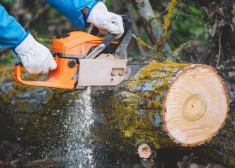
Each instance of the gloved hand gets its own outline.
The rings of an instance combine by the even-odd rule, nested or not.
[[[47,48],[36,41],[30,33],[29,32],[26,36],[26,38],[17,46],[13,49],[15,52],[20,58],[22,62],[22,63],[26,69],[30,74],[46,73],[50,70],[52,70],[56,69],[57,65],[53,57],[48,48]]]
[[[100,31],[103,35],[105,31],[118,35],[116,37],[117,39],[121,37],[123,35],[124,31],[122,17],[116,14],[109,12],[104,3],[100,2],[99,1],[91,10],[88,17],[87,22],[90,23],[94,24]]]

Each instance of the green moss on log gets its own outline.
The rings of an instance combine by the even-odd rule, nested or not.
[[[104,117],[107,124],[110,125],[114,125],[121,131],[123,136],[128,140],[129,139],[132,144],[134,139],[134,144],[138,143],[141,141],[151,141],[155,146],[157,148],[169,146],[177,146],[168,136],[166,132],[164,131],[162,122],[161,117],[163,109],[162,104],[170,84],[175,77],[175,76],[179,71],[188,66],[188,64],[179,64],[168,62],[160,63],[153,61],[148,65],[143,68],[133,77],[127,82],[126,81],[125,87],[123,92],[118,91],[118,95],[113,94],[111,99],[105,98],[105,102],[102,101],[102,104],[96,106],[98,111],[102,111],[105,115]],[[111,112],[104,112],[109,108]]]

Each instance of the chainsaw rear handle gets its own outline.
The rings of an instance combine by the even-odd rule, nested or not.
[[[48,87],[48,83],[44,82],[41,83],[37,81],[25,80],[22,79],[22,71],[24,67],[22,64],[23,63],[17,63],[16,65],[15,63],[14,78],[18,83],[20,83],[33,86],[43,86]]]
[[[53,70],[53,75],[51,70],[49,73],[46,79],[42,81],[26,80],[22,79],[22,71],[24,68],[24,67],[21,62],[16,64],[15,63],[14,77],[15,81],[19,83],[32,86],[47,87],[58,88],[69,89],[73,89],[75,88],[75,84],[77,81],[78,80],[74,81],[70,80],[67,78],[69,75],[70,77],[72,72],[66,76],[63,76],[58,68],[55,70]],[[67,82],[64,82],[65,81]]]

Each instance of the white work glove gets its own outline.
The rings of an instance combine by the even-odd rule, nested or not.
[[[29,32],[27,36],[14,50],[16,53],[20,58],[24,66],[29,73],[32,74],[36,73],[37,74],[42,73],[46,73],[50,70],[52,70],[56,69],[57,65],[53,57],[48,48],[47,48],[36,41],[30,33]]]
[[[101,33],[105,35],[105,33],[103,32],[107,31],[113,34],[117,34],[116,39],[120,38],[123,35],[124,31],[122,17],[116,14],[109,12],[107,8],[104,4],[103,2],[100,2],[96,4],[91,11],[86,22],[94,24],[100,31]]]

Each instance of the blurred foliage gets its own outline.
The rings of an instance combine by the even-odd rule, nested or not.
[[[206,42],[208,39],[208,33],[207,24],[205,20],[206,16],[203,10],[199,9],[193,5],[188,6],[186,10],[186,6],[182,2],[178,7],[174,9],[174,18],[172,21],[171,36],[169,36],[170,41],[172,42],[174,46],[178,46],[190,40],[195,38],[200,32],[204,31],[204,36],[200,37],[200,40],[202,40]]]
[[[52,20],[57,18],[61,16],[61,15],[57,10],[53,9],[51,9],[48,14],[48,19]]]
[[[183,46],[179,53],[179,58],[175,60],[181,60],[188,61],[185,55],[191,50],[201,53],[202,51],[195,50],[195,46],[191,42],[190,45],[182,45],[191,40],[195,39],[197,42],[195,45],[201,45],[206,46],[209,37],[208,33],[208,29],[207,25],[206,16],[202,8],[198,7],[194,3],[185,1],[178,4],[173,11],[173,15],[169,29],[167,40],[171,47],[173,51],[179,47]],[[68,20],[64,19],[66,21],[60,21],[62,15],[54,9],[52,7],[45,16],[36,23],[38,24],[31,25],[30,30],[35,30],[40,38],[53,38],[53,36],[59,37],[70,31],[75,30],[75,27],[69,26],[65,26],[69,23],[72,24]],[[167,15],[167,9],[169,0],[156,2],[150,0],[151,3],[156,14],[156,18],[159,22],[163,22],[164,17]],[[40,9],[47,4],[43,1],[36,0],[34,2],[26,0],[22,7],[25,12],[23,15],[29,13],[34,17]],[[106,0],[105,3],[109,10],[115,13],[129,14],[122,12],[128,11],[126,6],[121,5],[126,3],[122,0],[119,2],[112,0]],[[147,43],[151,44],[145,31],[142,26],[142,23],[138,19],[138,15],[136,11],[132,10],[134,19],[137,23],[140,38]],[[136,44],[136,40],[132,40],[130,45],[129,54],[132,57],[137,56],[141,57],[141,55]],[[1,4],[10,12],[14,7],[14,3],[18,0],[1,0]],[[4,61],[1,61],[0,64],[12,63],[12,52],[7,52],[9,53],[4,54]],[[146,48],[146,55],[151,57],[154,53]],[[21,19],[20,22],[23,26],[25,23],[25,21]],[[196,39],[195,38],[199,34],[201,35]],[[23,16],[18,16],[19,19]],[[9,62],[7,59],[9,55]]]
[[[105,5],[106,3],[107,8],[110,8],[112,4],[112,0],[106,0]]]
[[[1,0],[1,3],[4,4],[12,4],[16,1],[12,0]]]
[[[12,51],[8,51],[6,52],[1,56],[0,57],[0,66],[3,65],[12,64],[16,64],[14,63],[18,62],[18,58]]]
[[[205,52],[203,51],[205,50],[207,45],[208,45],[209,36],[208,29],[208,24],[206,19],[207,17],[205,13],[202,8],[199,8],[193,4],[191,4],[179,3],[175,9],[174,7],[173,15],[174,15],[172,20],[171,27],[169,31],[169,35],[167,39],[169,43],[170,43],[173,50],[177,50],[177,58],[172,60],[174,60],[174,61],[199,63]]]

